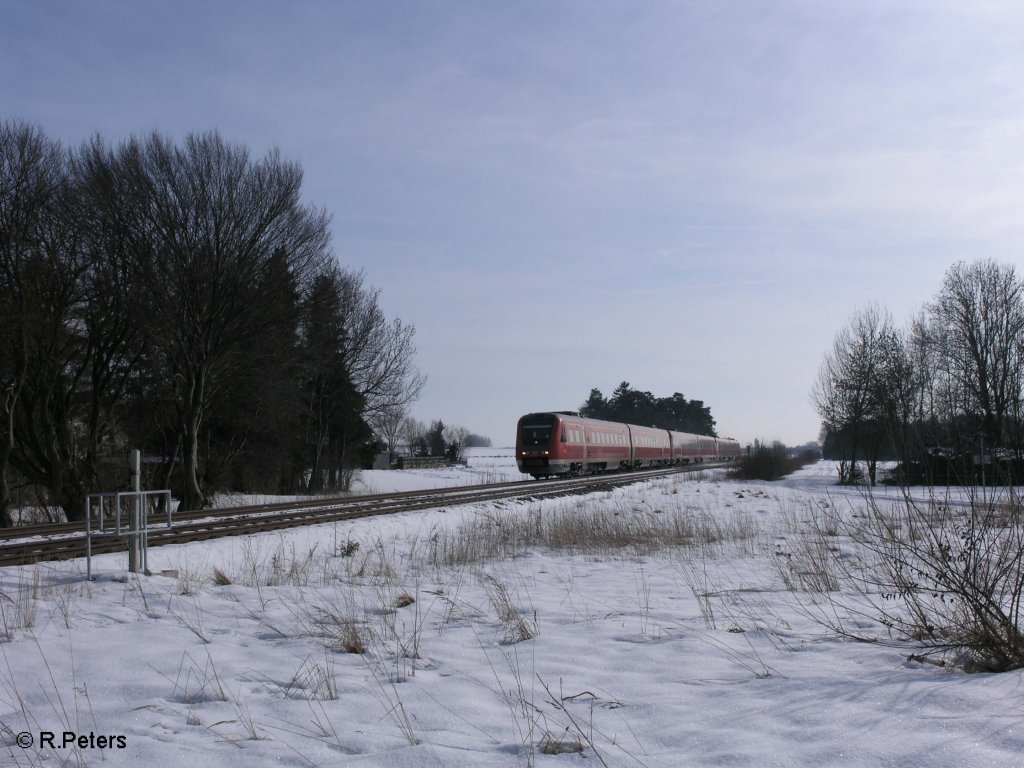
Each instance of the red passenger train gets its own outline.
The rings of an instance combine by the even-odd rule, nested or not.
[[[694,463],[735,461],[740,455],[739,443],[733,440],[585,418],[574,412],[528,413],[518,421],[516,443],[516,459],[520,471],[537,478],[555,475],[570,475]]]

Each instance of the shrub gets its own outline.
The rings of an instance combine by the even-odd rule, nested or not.
[[[812,451],[804,451],[794,457],[789,448],[778,442],[768,443],[756,440],[754,444],[741,458],[738,464],[732,471],[732,476],[737,479],[774,481],[783,477],[810,463],[817,461],[819,457]]]
[[[1001,503],[974,498],[965,504],[932,502],[922,506],[909,499],[888,509],[869,499],[866,512],[840,521],[835,515],[830,524],[854,539],[854,553],[831,549],[841,580],[854,588],[859,611],[879,620],[897,639],[919,641],[929,652],[951,657],[954,662],[970,671],[1002,671],[1024,667],[1024,615],[1021,608],[1024,595],[1024,512],[1020,499],[1014,496]]]

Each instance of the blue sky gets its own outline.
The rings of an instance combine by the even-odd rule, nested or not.
[[[939,289],[944,271],[955,261],[990,257],[1024,271],[1024,5],[1008,2],[487,2],[0,2],[0,116],[34,121],[48,133],[74,145],[97,132],[113,140],[157,130],[176,139],[213,128],[259,155],[275,146],[305,168],[305,198],[331,212],[335,254],[343,265],[364,270],[388,313],[416,326],[417,364],[430,380],[412,415],[459,424],[507,446],[517,418],[527,411],[578,408],[593,386],[608,394],[623,380],[661,397],[679,391],[710,405],[722,435],[799,443],[816,438],[819,424],[808,394],[833,335],[858,307],[877,301],[901,324]]]

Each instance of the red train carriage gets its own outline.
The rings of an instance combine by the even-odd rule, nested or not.
[[[735,461],[739,459],[741,455],[741,451],[739,443],[735,440],[727,438],[721,438],[719,441],[719,459],[723,461]]]
[[[698,438],[699,447],[696,462],[711,462],[716,461],[718,456],[717,439],[709,436],[699,435]]]
[[[700,437],[696,435],[692,434],[677,432],[670,432],[672,444],[672,454],[673,462],[679,464],[687,464],[696,462],[700,456]]]
[[[516,457],[520,471],[537,477],[622,469],[629,467],[632,460],[629,426],[622,424],[584,418],[572,412],[529,413],[521,418],[517,428]]]
[[[672,463],[672,448],[670,434],[667,430],[627,425],[630,432],[633,446],[633,452],[631,465],[635,468],[667,465]]]
[[[633,459],[633,453],[629,426],[625,424],[589,419],[580,419],[583,435],[583,462],[577,471],[596,472],[608,471],[631,468]]]

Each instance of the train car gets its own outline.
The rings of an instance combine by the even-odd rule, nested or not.
[[[668,430],[628,425],[633,451],[631,464],[632,468],[664,466],[672,463],[672,448],[670,435]]]
[[[728,462],[737,461],[741,456],[741,449],[739,444],[736,440],[729,438],[720,438],[718,441],[719,455],[719,460]]]
[[[700,455],[700,438],[698,435],[678,432],[670,432],[670,437],[672,445],[672,455],[673,463],[678,464],[687,464],[695,462]]]
[[[592,419],[581,419],[584,436],[584,460],[578,471],[585,472],[600,472],[627,469],[632,468],[633,458],[633,449],[629,425]]]
[[[716,461],[718,456],[717,438],[703,435],[698,435],[698,442],[699,446],[695,462],[700,463]]]
[[[629,427],[624,424],[585,418],[574,412],[548,412],[528,414],[520,419],[517,427],[516,456],[519,470],[536,478],[554,475],[569,475],[629,468],[633,461]]]

